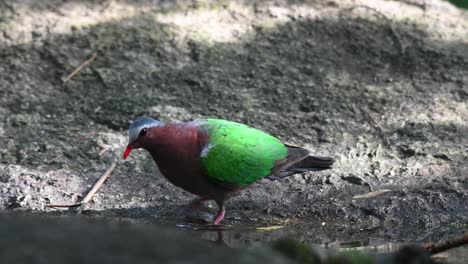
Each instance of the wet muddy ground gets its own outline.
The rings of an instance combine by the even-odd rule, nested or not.
[[[411,241],[433,241],[461,233],[468,230],[468,13],[441,1],[364,1],[43,1],[0,1],[0,208],[5,211],[32,210],[54,215],[63,213],[44,207],[49,203],[67,203],[79,200],[114,160],[119,160],[127,141],[126,130],[130,122],[140,115],[149,115],[164,121],[184,121],[207,117],[223,118],[244,123],[265,130],[286,142],[307,147],[317,154],[334,156],[337,161],[333,170],[294,176],[276,182],[262,181],[228,202],[226,224],[241,226],[285,225],[287,231],[247,232],[230,242],[246,245],[254,241],[290,234],[313,243],[348,243],[357,241]],[[183,206],[193,197],[163,180],[149,155],[142,151],[133,153],[128,162],[121,161],[85,213],[91,217],[123,218],[138,222],[180,223],[183,219]],[[67,83],[65,77],[95,52],[97,58]]]

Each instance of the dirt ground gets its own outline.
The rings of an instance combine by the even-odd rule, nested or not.
[[[285,223],[308,227],[299,232],[317,242],[344,241],[357,237],[426,241],[444,238],[468,229],[468,13],[439,0],[417,1],[350,0],[342,1],[128,1],[22,0],[0,2],[0,208],[5,211],[30,210],[58,214],[57,210],[44,207],[49,203],[69,203],[79,200],[115,159],[120,162],[89,208],[88,215],[175,222],[182,220],[182,208],[193,196],[174,187],[161,177],[151,158],[144,151],[135,152],[125,163],[119,159],[127,142],[126,131],[130,122],[139,116],[148,115],[163,121],[184,121],[207,117],[223,118],[244,123],[267,131],[286,142],[307,147],[317,154],[334,156],[337,161],[333,170],[296,176],[274,182],[262,181],[227,203],[227,224]],[[97,58],[67,83],[62,80],[94,52]]]

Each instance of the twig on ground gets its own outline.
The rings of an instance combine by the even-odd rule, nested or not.
[[[400,54],[404,54],[405,52],[405,48],[403,44],[400,36],[393,26],[393,24],[392,20],[388,18],[385,14],[378,10],[374,8],[368,6],[362,5],[358,5],[340,10],[340,13],[347,12],[347,11],[351,12],[356,9],[361,8],[368,10],[373,12],[386,21],[397,43],[398,43]]]
[[[408,5],[420,8],[421,9],[424,11],[426,11],[427,7],[426,1],[424,0],[399,0],[402,2]]]
[[[107,148],[104,148],[100,151],[98,155],[101,156],[109,150],[111,149],[109,147],[105,147]]]
[[[225,4],[221,6],[225,9],[232,18],[237,21],[242,23],[243,21],[247,21],[247,17],[246,17],[241,13],[237,13],[231,9],[230,9],[228,4]],[[241,16],[243,20],[242,22],[241,18],[240,20],[238,16]]]
[[[56,161],[64,156],[63,154],[59,154],[59,155],[55,157],[48,161],[49,164]]]
[[[103,184],[110,176],[117,164],[116,162],[113,162],[109,168],[107,170],[99,179],[93,187],[88,193],[82,201],[80,202],[69,204],[49,204],[45,206],[50,207],[55,207],[53,208],[61,207],[65,207],[69,208],[76,207],[80,206],[80,207],[77,212],[79,216],[82,212],[85,206],[92,198],[97,191],[101,188]]]
[[[63,80],[64,83],[68,81],[81,71],[83,68],[89,64],[96,58],[97,54],[98,53],[93,53],[91,57],[80,65],[71,73],[65,78]]]
[[[99,156],[101,156],[106,152],[111,149],[111,147],[103,143],[102,141],[98,140],[97,140],[96,144],[97,142],[97,144],[101,149],[99,153]]]
[[[79,209],[77,213],[77,215],[80,215],[82,212],[85,206],[92,198],[97,191],[101,188],[103,184],[110,176],[117,163],[115,162],[114,161],[105,173],[104,173],[96,183],[91,190],[82,201]]]
[[[468,233],[465,233],[463,236],[438,242],[434,243],[429,243],[423,246],[423,248],[429,252],[431,254],[435,254],[454,248],[464,245],[468,245]]]
[[[387,147],[391,146],[390,145],[390,142],[384,130],[380,124],[374,119],[370,113],[366,112],[365,113],[373,128],[374,127],[378,132],[380,137],[381,137],[383,144]]]
[[[227,5],[224,5],[223,7],[233,19],[239,22],[239,19],[234,11],[230,9],[229,8]]]

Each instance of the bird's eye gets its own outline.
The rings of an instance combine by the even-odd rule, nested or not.
[[[139,137],[142,137],[146,135],[147,133],[147,128],[143,128],[143,130],[142,128],[139,134]]]

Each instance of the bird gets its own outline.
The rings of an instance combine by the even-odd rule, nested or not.
[[[225,201],[239,193],[253,183],[262,179],[276,180],[299,173],[330,169],[334,162],[333,158],[313,155],[305,148],[285,144],[275,137],[258,129],[236,122],[220,119],[199,119],[187,122],[169,123],[162,122],[149,117],[140,117],[131,123],[128,131],[129,141],[123,155],[124,161],[129,156],[132,150],[142,148],[150,153],[161,173],[168,181],[184,190],[197,196],[189,205],[191,209],[199,206],[205,201],[214,200],[218,207],[218,211],[212,223],[217,226],[225,216]]]

